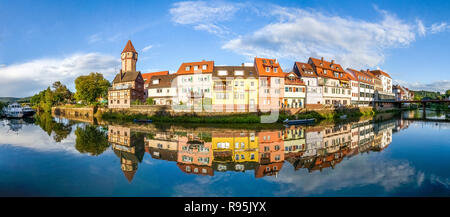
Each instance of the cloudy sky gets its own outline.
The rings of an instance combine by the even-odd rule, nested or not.
[[[138,69],[144,73],[159,70],[176,71],[182,62],[208,60],[213,60],[219,65],[238,65],[244,62],[251,62],[254,56],[277,58],[284,69],[291,69],[295,60],[306,62],[309,56],[330,58],[346,67],[352,67],[357,69],[380,68],[390,73],[396,82],[412,88],[439,91],[450,89],[450,68],[445,66],[450,58],[450,17],[450,1],[445,0],[427,1],[402,0],[392,1],[323,1],[319,0],[297,1],[184,1],[82,1],[14,1],[0,0],[0,96],[29,96],[59,80],[74,89],[73,81],[78,75],[101,71],[110,81],[120,68],[120,52],[130,38],[139,54]]]

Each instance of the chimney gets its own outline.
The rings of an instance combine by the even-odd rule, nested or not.
[[[124,79],[123,78],[122,68],[121,70],[120,68],[120,80]]]
[[[322,63],[324,60],[324,58],[322,56],[321,59]]]
[[[334,64],[334,60],[332,60],[331,63],[332,66]]]

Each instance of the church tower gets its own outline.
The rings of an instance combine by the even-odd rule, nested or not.
[[[136,70],[136,64],[138,56],[138,54],[135,49],[130,40],[129,39],[125,47],[122,52],[121,56],[122,68],[122,72],[135,72]]]

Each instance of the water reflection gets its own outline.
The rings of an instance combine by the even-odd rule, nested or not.
[[[354,122],[335,124],[322,124],[308,127],[294,126],[269,129],[247,126],[242,129],[219,126],[200,125],[193,127],[170,125],[110,124],[98,120],[99,125],[46,116],[36,116],[35,121],[3,120],[0,130],[0,144],[12,144],[13,148],[4,150],[5,163],[15,159],[7,156],[14,154],[28,160],[29,164],[21,162],[0,165],[3,170],[14,169],[14,173],[5,178],[5,185],[0,184],[0,190],[12,183],[24,181],[22,174],[27,172],[44,177],[51,173],[59,179],[42,178],[49,186],[46,191],[76,194],[63,186],[69,185],[73,187],[92,184],[83,195],[112,195],[111,189],[120,189],[124,195],[139,195],[146,191],[156,195],[203,196],[226,195],[230,196],[311,195],[350,191],[357,195],[361,185],[370,193],[364,195],[378,195],[407,187],[400,195],[405,195],[416,186],[435,186],[439,183],[448,183],[449,175],[445,167],[440,171],[433,158],[441,158],[448,153],[447,142],[439,140],[438,136],[422,139],[420,135],[422,128],[441,137],[446,138],[441,129],[449,129],[449,123],[419,122],[411,121],[407,118],[394,118],[388,115],[374,119],[365,119]],[[396,144],[386,152],[393,140],[394,133],[399,133],[396,137]],[[26,152],[15,147],[26,147],[38,152]],[[431,148],[429,144],[439,144],[439,152]],[[47,156],[47,160],[37,160],[34,156]],[[95,182],[106,179],[112,180],[108,184]],[[416,145],[409,137],[421,140]],[[408,134],[400,133],[409,127]],[[441,189],[440,192],[448,193],[448,189]],[[12,167],[25,166],[20,170]],[[54,189],[55,184],[62,188]],[[214,186],[227,186],[222,189]],[[390,156],[396,150],[396,156]],[[46,184],[34,184],[41,187]],[[46,164],[56,162],[53,166]],[[255,185],[244,185],[249,182]]]
[[[260,178],[266,176],[277,176],[285,163],[290,163],[295,170],[320,171],[325,168],[334,168],[346,157],[350,157],[364,152],[381,151],[391,143],[393,130],[399,130],[403,127],[408,127],[408,121],[390,119],[392,120],[377,122],[366,120],[353,123],[307,127],[293,126],[278,130],[250,130],[205,128],[195,129],[172,128],[163,131],[151,125],[137,126],[108,125],[108,140],[121,163],[121,168],[127,180],[131,182],[146,152],[154,159],[175,162],[181,171],[188,174],[207,176],[214,176],[214,172],[254,172],[254,178]],[[104,151],[107,147],[99,138],[86,143],[102,148],[95,149],[92,153],[100,154],[96,150]],[[77,144],[81,135],[77,135]],[[95,136],[101,137],[102,133]],[[101,141],[94,144],[94,141]]]

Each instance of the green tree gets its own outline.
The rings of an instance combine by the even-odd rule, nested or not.
[[[83,127],[77,127],[76,131],[75,129],[76,141],[75,148],[81,153],[89,153],[96,156],[101,154],[110,146],[108,142],[106,133],[102,131],[95,126],[91,125],[87,125]]]
[[[447,98],[450,97],[450,89],[446,91],[445,94],[445,95]]]
[[[147,98],[146,100],[146,104],[149,105],[153,105],[154,100],[151,98]]]
[[[89,104],[95,103],[100,96],[106,98],[107,96],[108,89],[110,85],[109,81],[105,79],[101,73],[95,73],[93,72],[88,75],[84,76],[80,76],[75,79],[75,89],[76,87],[75,99],[78,101],[83,101]]]
[[[53,101],[58,104],[62,103],[66,103],[71,101],[72,99],[73,93],[64,85],[59,81],[55,82],[54,82],[52,86],[53,90]]]

